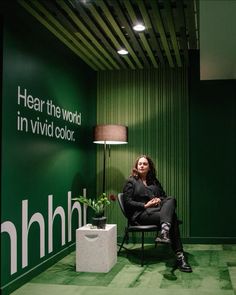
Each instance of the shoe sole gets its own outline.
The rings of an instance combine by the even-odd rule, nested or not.
[[[160,238],[156,238],[155,241],[155,242],[165,244],[170,244],[171,243],[170,240],[164,240]]]
[[[181,272],[192,273],[194,271],[190,270],[185,270],[178,267],[178,268]]]

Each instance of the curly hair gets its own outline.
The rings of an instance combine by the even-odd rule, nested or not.
[[[138,163],[140,158],[146,158],[149,164],[149,170],[146,177],[147,183],[155,183],[157,182],[156,171],[155,165],[153,161],[149,156],[145,155],[141,155],[139,156],[138,156],[135,162],[134,166],[132,170],[132,176],[136,178],[139,178],[138,168],[137,170]]]

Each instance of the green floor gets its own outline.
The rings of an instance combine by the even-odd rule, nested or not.
[[[216,245],[188,244],[184,246],[190,263],[193,269],[193,273],[183,273],[178,270],[173,270],[174,257],[168,245],[160,245],[155,249],[153,245],[145,245],[145,264],[142,268],[140,265],[138,245],[129,245],[130,250],[127,256],[127,251],[123,250],[118,258],[118,262],[109,273],[77,273],[75,270],[75,252],[73,252],[17,290],[11,295],[44,295],[48,294],[53,295],[124,295],[128,294],[143,295],[155,294],[162,295],[184,295],[188,294],[195,295],[208,295],[212,294],[217,295],[236,295],[236,245]]]

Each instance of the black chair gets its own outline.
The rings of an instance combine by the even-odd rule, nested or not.
[[[127,226],[125,227],[125,231],[123,239],[119,249],[118,254],[118,256],[122,248],[124,248],[124,246],[123,246],[125,241],[128,241],[129,233],[132,232],[140,232],[141,234],[141,266],[143,266],[144,256],[144,233],[147,232],[156,232],[157,235],[160,228],[156,225],[138,225],[132,224],[128,217],[126,213],[124,204],[123,195],[124,194],[120,193],[118,195],[118,202],[120,206],[121,210],[123,214],[127,220]],[[155,243],[155,248],[156,246],[156,241]]]

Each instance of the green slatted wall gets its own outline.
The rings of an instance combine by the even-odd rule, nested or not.
[[[128,130],[129,136],[127,145],[111,146],[110,158],[107,153],[106,178],[106,192],[116,194],[122,190],[125,179],[129,176],[132,166],[137,156],[141,154],[148,154],[154,159],[158,173],[158,177],[167,193],[176,197],[178,201],[178,212],[179,218],[183,219],[183,226],[181,226],[182,236],[189,237],[189,131],[188,82],[187,68],[176,69],[163,68],[155,70],[98,72],[97,97],[97,124],[123,124],[128,126]],[[124,224],[124,219],[122,218],[118,204],[114,202],[107,213],[109,219],[109,223],[118,223],[118,234],[120,234]],[[102,189],[103,146],[97,145],[97,171],[98,175],[97,180],[97,187],[99,193]]]

